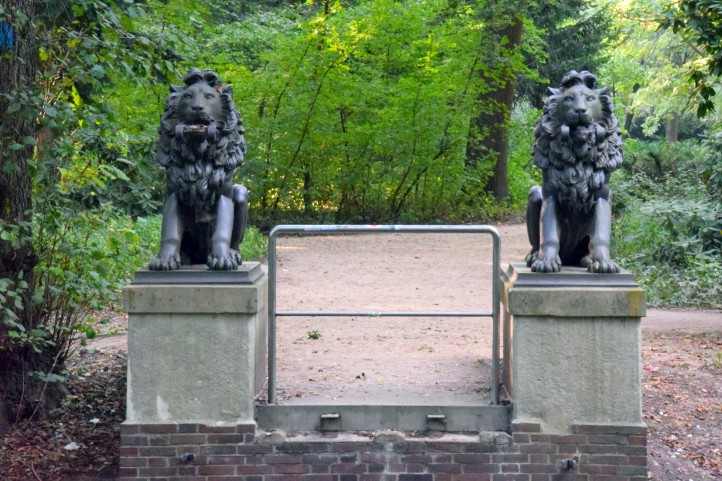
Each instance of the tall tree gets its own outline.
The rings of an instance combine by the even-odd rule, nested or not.
[[[522,65],[520,49],[524,27],[523,15],[525,2],[507,2],[494,0],[485,5],[482,15],[485,30],[479,46],[482,53],[479,72],[483,86],[490,86],[479,94],[477,103],[478,113],[470,120],[469,133],[466,150],[466,166],[476,168],[483,160],[494,164],[493,174],[486,188],[500,201],[508,197],[507,163],[508,159],[508,131],[515,91],[517,77]]]
[[[518,97],[526,98],[535,108],[542,108],[549,84],[554,85],[560,81],[566,72],[573,69],[578,71],[584,69],[596,72],[604,62],[603,47],[612,35],[612,16],[607,8],[598,8],[591,0],[553,0],[532,5],[529,14],[538,32],[538,46],[525,55],[525,62],[536,74],[534,78],[526,76],[521,78],[517,93]],[[538,50],[542,49],[543,55]]]
[[[0,22],[4,40],[0,45],[0,112],[16,114],[0,123],[0,227],[4,228],[0,237],[0,280],[5,280],[0,291],[3,307],[0,319],[0,349],[6,348],[3,339],[7,339],[10,324],[31,325],[30,316],[32,275],[36,259],[29,233],[32,207],[32,181],[29,167],[37,133],[36,110],[37,106],[35,84],[39,66],[38,41],[41,35],[32,19],[36,17],[44,2],[33,0],[6,0],[2,8],[4,16]],[[15,366],[3,366],[0,372],[4,382],[0,384],[0,409],[4,409],[3,400],[13,388],[12,381],[14,377],[4,370]]]

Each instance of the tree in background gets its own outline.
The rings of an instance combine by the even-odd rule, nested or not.
[[[517,77],[524,68],[523,59],[520,50],[525,22],[524,13],[528,7],[528,2],[489,1],[481,7],[482,26],[483,30],[479,46],[478,69],[482,87],[478,95],[477,112],[470,121],[466,152],[466,166],[476,169],[482,161],[492,163],[493,173],[488,182],[487,188],[497,200],[505,200],[508,196],[508,169],[509,129]]]
[[[525,55],[525,62],[536,76],[522,77],[517,93],[518,98],[527,100],[536,108],[541,109],[549,85],[556,85],[569,70],[580,71],[584,69],[597,73],[606,60],[603,50],[605,43],[611,41],[612,31],[612,17],[608,9],[589,0],[568,0],[560,1],[541,2],[530,5],[530,16],[538,32],[536,39],[530,39],[539,43],[538,47],[529,50],[529,54]]]
[[[661,26],[671,28],[674,33],[681,35],[683,39],[691,44],[701,58],[690,67],[688,75],[695,87],[695,92],[698,96],[697,116],[703,117],[715,109],[713,100],[722,74],[722,0],[685,0],[673,4],[664,12],[665,16]]]
[[[170,40],[165,34],[152,37],[135,33],[133,20],[144,13],[133,1],[71,0],[48,2],[40,0],[8,0],[0,8],[0,134],[0,350],[0,407],[12,420],[44,412],[56,402],[62,390],[62,367],[80,332],[88,309],[97,309],[112,288],[101,274],[112,275],[112,267],[103,261],[114,254],[106,245],[96,245],[91,231],[111,228],[91,212],[100,207],[97,198],[104,185],[115,180],[129,180],[114,154],[110,133],[117,130],[110,112],[94,100],[118,72],[133,77],[138,85],[155,78],[167,83],[168,69],[174,66],[168,59]],[[85,234],[77,234],[80,226],[86,229]]]

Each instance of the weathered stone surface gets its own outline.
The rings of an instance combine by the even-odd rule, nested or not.
[[[644,293],[638,286],[620,287],[588,287],[589,281],[581,276],[576,283],[565,287],[522,287],[516,286],[513,267],[504,284],[513,321],[512,348],[512,392],[514,425],[538,425],[543,432],[571,433],[572,425],[620,425],[638,429],[642,425],[641,400],[640,319],[645,314]],[[552,277],[560,274],[537,274]]]
[[[132,285],[125,288],[123,296],[124,306],[129,314],[253,314],[259,311],[261,307],[262,290],[266,290],[267,280],[265,275],[252,284],[248,285],[168,284]]]
[[[203,422],[212,424],[218,422],[254,422],[254,398],[263,382],[266,358],[267,282],[265,276],[253,285],[239,286],[192,285],[188,286],[138,285],[128,287],[125,292],[129,312],[128,353],[127,421],[133,423]]]

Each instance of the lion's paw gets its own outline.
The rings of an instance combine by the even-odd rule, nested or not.
[[[148,266],[150,270],[163,271],[168,271],[180,269],[181,263],[180,257],[176,254],[171,255],[160,255],[153,258],[150,262]]]
[[[618,273],[620,269],[616,263],[608,259],[604,258],[605,259],[590,258],[590,262],[587,266],[587,270],[592,273]]]
[[[557,255],[554,259],[547,259],[543,257],[539,257],[531,263],[531,268],[532,272],[550,273],[555,272],[561,272],[561,260]]]
[[[531,267],[535,261],[539,258],[539,254],[538,250],[531,250],[529,253],[525,258],[525,262],[527,266],[527,267]]]
[[[210,270],[233,270],[237,269],[241,262],[241,258],[237,251],[231,249],[227,255],[219,256],[212,254],[208,255],[207,265]]]

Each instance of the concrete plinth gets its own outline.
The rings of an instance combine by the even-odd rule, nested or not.
[[[178,271],[168,274],[168,283],[133,284],[124,290],[124,300],[129,316],[128,329],[127,424],[174,423],[252,423],[254,419],[254,398],[264,384],[267,356],[267,278],[264,274],[244,284],[187,284],[188,273]],[[180,279],[180,283],[174,283],[174,278]]]
[[[584,270],[564,267],[565,274],[532,274],[525,265],[511,265],[505,281],[505,297],[512,319],[512,353],[511,377],[514,423],[540,423],[544,432],[571,432],[574,424],[596,425],[643,426],[641,408],[640,321],[645,314],[644,293],[637,285],[612,275],[586,274]],[[564,287],[554,287],[556,278],[559,282]]]

